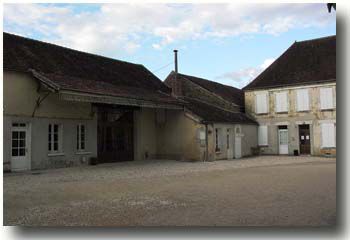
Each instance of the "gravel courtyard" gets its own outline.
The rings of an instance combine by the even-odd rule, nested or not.
[[[51,170],[4,174],[4,225],[45,226],[327,226],[336,224],[336,160],[332,158],[264,156],[238,160],[209,162],[203,163],[173,161],[169,160],[130,162]]]

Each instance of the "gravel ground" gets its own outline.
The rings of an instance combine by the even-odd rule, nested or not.
[[[264,156],[239,160],[208,162],[204,163],[182,162],[168,160],[129,162],[91,166],[10,174],[4,174],[4,225],[47,226],[164,226],[216,226],[235,226],[286,225],[291,226],[318,225],[334,225],[336,217],[335,208],[335,159],[314,157],[296,157]]]

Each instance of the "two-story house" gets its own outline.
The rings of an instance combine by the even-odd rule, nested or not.
[[[259,123],[258,142],[262,154],[293,154],[297,153],[315,155],[336,154],[336,35],[322,38],[298,42],[293,44],[273,63],[254,80],[242,89],[245,91],[245,111]]]

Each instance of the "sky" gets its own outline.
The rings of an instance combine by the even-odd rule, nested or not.
[[[327,36],[336,34],[336,15],[335,11],[328,13],[326,4],[311,3],[293,4],[224,4],[154,4],[146,3],[120,4],[4,4],[3,27],[5,32],[11,33],[60,45],[75,49],[134,63],[142,64],[163,81],[174,68],[174,59],[173,50],[178,48],[178,67],[180,73],[196,76],[239,88],[243,87],[252,80],[275,60],[294,42]]]

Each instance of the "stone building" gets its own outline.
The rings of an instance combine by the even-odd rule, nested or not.
[[[336,155],[336,36],[327,37],[294,43],[273,63],[254,80],[243,88],[245,95],[245,107],[246,113],[255,119],[259,123],[258,142],[262,154],[293,154],[297,152],[301,154],[322,155]]]

